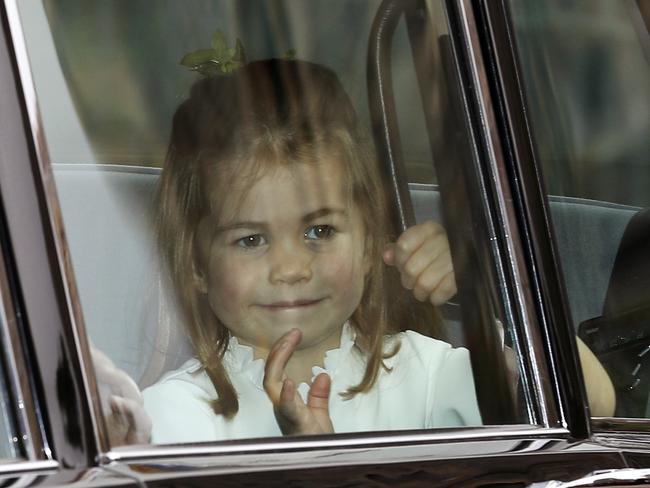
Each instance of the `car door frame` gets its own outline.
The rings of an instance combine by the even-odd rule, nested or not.
[[[476,469],[467,473],[484,474],[499,466],[511,471],[520,463],[531,468],[548,462],[545,453],[569,449],[576,440],[589,438],[589,423],[584,414],[586,404],[578,369],[563,374],[555,369],[538,381],[548,403],[558,397],[563,404],[557,418],[545,418],[543,427],[501,427],[443,433],[418,432],[393,434],[377,433],[362,436],[342,435],[333,440],[314,438],[223,443],[219,445],[109,449],[98,411],[97,389],[88,360],[89,355],[64,234],[30,71],[14,0],[5,0],[1,8],[3,38],[0,47],[0,57],[13,69],[1,71],[0,82],[2,93],[2,126],[12,130],[0,133],[0,194],[15,271],[28,343],[24,346],[33,351],[28,362],[34,366],[35,395],[40,401],[39,421],[44,425],[43,442],[51,446],[51,460],[61,469],[80,470],[111,463],[111,471],[154,481],[194,465],[198,474],[186,477],[247,476],[264,482],[269,470],[306,480],[327,467],[330,474],[345,465],[368,472],[398,473],[401,465],[435,475],[452,459],[475,460]],[[486,2],[447,0],[468,65],[461,68],[470,89],[476,125],[493,145],[504,138],[503,129],[485,99],[496,97],[485,70],[479,65],[489,48],[484,48],[486,19],[470,17],[471,11],[490,12]],[[544,292],[550,286],[553,298],[559,293],[550,277],[537,276],[533,294],[524,290],[525,277],[539,261],[530,262],[527,252],[536,248],[542,263],[551,250],[541,231],[525,227],[527,234],[509,250],[517,291],[521,294],[521,311],[531,323],[537,320],[531,313],[553,315],[552,332],[535,340],[550,349],[532,349],[527,352],[543,362],[549,353],[555,362],[554,347],[570,348],[572,336],[566,331],[569,347],[562,340],[562,321],[549,311]],[[598,466],[622,467],[618,450],[592,450],[587,442],[585,453],[574,453],[563,460],[563,473],[584,474]],[[528,199],[526,185],[511,189],[512,195],[503,194],[503,187],[514,179],[507,164],[519,164],[519,159],[505,151],[511,158],[489,159],[491,175],[500,177],[497,205],[505,205],[506,199]],[[531,217],[508,209],[502,232],[513,233]],[[200,460],[210,460],[214,467],[202,470]],[[560,353],[575,360],[575,348]],[[262,473],[251,472],[254,461]],[[532,209],[535,223],[542,218]],[[486,458],[484,444],[491,446]],[[529,334],[537,334],[531,325]]]
[[[519,203],[519,218],[527,232],[531,258],[530,268],[534,274],[539,295],[540,315],[545,316],[549,331],[548,340],[552,343],[562,395],[563,406],[571,433],[578,438],[591,437],[601,443],[624,448],[626,457],[634,459],[633,466],[647,465],[650,455],[650,419],[634,419],[590,417],[579,363],[566,291],[560,270],[559,259],[541,167],[536,156],[526,101],[524,97],[523,76],[518,62],[514,32],[506,0],[475,0],[477,16],[482,17],[482,36],[490,41],[483,44],[489,70],[494,74],[491,89],[497,102],[501,137],[511,158],[511,181]]]

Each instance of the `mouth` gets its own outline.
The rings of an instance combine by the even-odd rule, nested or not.
[[[297,310],[306,309],[314,306],[321,302],[324,298],[320,298],[316,299],[303,299],[288,301],[280,301],[262,305],[262,307],[268,310],[273,311],[293,310]]]

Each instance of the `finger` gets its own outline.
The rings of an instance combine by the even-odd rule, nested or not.
[[[301,411],[304,410],[304,404],[298,394],[294,382],[288,378],[283,382],[279,399],[275,412],[276,418],[283,434],[293,434],[301,431]]]
[[[457,293],[457,288],[454,271],[452,270],[442,281],[431,294],[429,299],[432,304],[436,306],[441,305],[453,298]]]
[[[444,235],[439,234],[434,236],[430,236],[408,259],[400,269],[400,277],[403,286],[408,289],[413,289],[421,275],[428,270],[437,270],[441,273],[452,268],[448,244]]]
[[[108,356],[98,349],[91,347],[91,356],[96,376],[97,381],[102,391],[108,390],[112,394],[128,398],[143,404],[143,397],[136,383],[126,372],[121,369],[117,368]]]
[[[386,265],[391,266],[395,265],[395,245],[394,243],[390,243],[386,245],[382,255],[384,261]]]
[[[289,377],[283,381],[278,409],[286,418],[293,420],[297,420],[298,408],[298,404],[295,400],[303,401],[299,398],[297,398],[297,390],[293,381]]]
[[[402,268],[408,260],[426,241],[441,236],[445,239],[439,242],[444,246],[446,241],[446,235],[441,225],[431,221],[427,222],[413,226],[405,231],[397,240],[395,248],[395,263],[398,268]]]
[[[118,401],[122,403],[121,408],[123,417],[125,418],[128,428],[125,438],[126,444],[143,443],[147,443],[150,438],[152,426],[152,421],[142,406],[137,403],[127,399],[119,399]]]
[[[395,265],[399,268],[403,267],[403,266],[411,255],[419,248],[426,239],[429,234],[429,229],[422,224],[411,227],[403,232],[399,237],[395,244]]]
[[[327,414],[329,409],[329,398],[331,386],[331,380],[328,374],[324,373],[320,373],[313,381],[308,393],[308,397],[307,406],[313,409],[320,410]]]
[[[121,424],[126,427],[126,433],[123,440],[128,444],[143,443],[147,443],[150,438],[152,426],[151,418],[140,404],[131,400],[119,397],[113,396],[110,401],[113,414]]]
[[[295,349],[301,338],[301,332],[297,329],[293,329],[278,339],[271,349],[267,358],[265,366],[265,371],[263,384],[264,388],[272,402],[275,404],[279,401],[282,387],[282,383],[285,378],[285,368]]]
[[[113,393],[136,402],[141,405],[144,405],[144,400],[140,390],[135,382],[127,373],[120,369],[114,368],[110,373],[108,380],[110,384]]]
[[[425,271],[420,277],[413,289],[413,293],[416,299],[420,301],[428,301],[437,306],[443,304],[452,298],[457,293],[455,277],[453,269],[449,268],[444,270],[437,269]]]
[[[449,274],[453,274],[453,268],[451,264],[451,259],[447,252],[441,256],[434,257],[436,258],[428,261],[425,259],[416,265],[420,267],[425,266],[425,269],[414,268],[408,271],[414,275],[409,274],[408,278],[405,276],[402,280],[411,280],[411,288],[415,297],[421,301],[427,301],[431,295]]]

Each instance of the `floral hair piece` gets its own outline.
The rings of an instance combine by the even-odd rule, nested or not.
[[[230,48],[224,35],[219,29],[213,33],[210,48],[201,49],[193,51],[187,54],[181,59],[180,64],[191,71],[195,71],[205,77],[209,77],[221,74],[229,74],[247,64],[247,57],[241,39],[237,38],[235,44],[234,48]],[[281,59],[290,60],[295,59],[296,53],[294,49],[290,49],[281,55]]]
[[[247,60],[243,45],[240,39],[236,38],[235,48],[229,48],[225,36],[221,31],[217,30],[213,34],[210,48],[196,50],[187,54],[181,59],[180,64],[186,67],[192,71],[198,71],[203,77],[208,77],[220,74],[226,74],[230,73],[246,64]]]

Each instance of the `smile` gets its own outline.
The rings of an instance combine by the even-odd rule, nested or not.
[[[306,309],[316,305],[324,299],[320,298],[318,299],[305,299],[290,301],[285,301],[275,302],[268,304],[262,305],[263,308],[273,311],[294,310]]]

